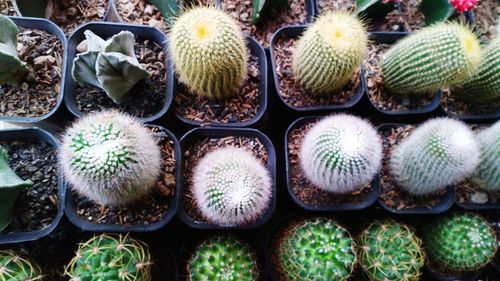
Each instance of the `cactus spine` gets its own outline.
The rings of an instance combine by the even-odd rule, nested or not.
[[[29,260],[23,258],[11,251],[7,250],[2,250],[4,251],[0,251],[0,280],[11,281],[19,280],[22,281],[30,281],[43,280],[44,278],[39,267],[34,263]]]
[[[4,15],[0,15],[0,86],[5,83],[13,85],[17,85],[21,82],[28,70],[26,63],[20,60],[17,53],[17,46],[19,29],[15,23],[11,19]]]
[[[472,178],[473,182],[477,184],[481,188],[491,191],[500,191],[500,121],[498,121],[490,127],[481,131],[477,134],[477,138],[481,153],[480,162]]]

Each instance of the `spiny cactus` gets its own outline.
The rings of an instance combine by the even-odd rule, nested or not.
[[[313,218],[298,223],[286,231],[279,244],[277,251],[278,259],[280,264],[278,268],[283,273],[287,280],[316,281],[339,281],[347,280],[351,275],[356,261],[356,257],[353,240],[347,230],[338,225],[335,221],[325,218]]]
[[[188,263],[188,281],[205,281],[209,280],[228,281],[255,281],[259,280],[259,269],[255,252],[247,245],[239,241],[232,236],[221,236],[211,238],[205,241],[197,247]]]
[[[372,281],[418,281],[422,272],[422,268],[424,264],[424,257],[421,240],[417,237],[413,230],[403,224],[388,220],[383,222],[376,222],[370,225],[361,235],[359,239],[359,258],[361,266],[368,279]]]
[[[300,153],[300,164],[307,178],[320,189],[335,193],[345,193],[354,191],[370,183],[380,168],[382,156],[382,145],[381,140],[375,128],[368,122],[360,118],[344,114],[340,114],[324,118],[312,127],[304,137]]]
[[[481,188],[491,191],[500,191],[500,121],[497,121],[495,124],[488,128],[483,130],[477,134],[477,139],[481,153],[480,162],[476,169],[472,178],[473,182],[477,184]]]
[[[65,274],[71,278],[70,281],[118,280],[121,281],[151,281],[151,267],[152,263],[148,247],[145,243],[131,238],[126,235],[106,234],[101,234],[79,245],[76,255],[66,268]]]
[[[18,56],[17,51],[18,34],[19,32],[17,25],[12,20],[6,16],[0,14],[0,85],[5,84],[18,85],[24,78],[28,70],[26,63],[21,61]]]
[[[39,267],[34,263],[29,260],[23,258],[18,255],[12,251],[4,250],[0,252],[0,280],[11,281],[30,281],[43,280],[44,278]]]
[[[425,195],[435,193],[443,189],[447,186],[456,183],[472,174],[479,162],[480,151],[474,134],[468,126],[459,121],[448,118],[438,118],[425,122],[416,129],[394,149],[390,159],[390,169],[396,181],[401,188],[414,195]]]
[[[228,15],[214,7],[198,7],[190,10],[180,16],[173,26],[169,36],[170,42],[170,54],[180,81],[196,94],[214,99],[220,99],[232,96],[239,90],[247,76],[247,66],[248,54],[242,31],[236,22]]]
[[[105,205],[122,205],[138,199],[148,193],[155,184],[161,169],[161,155],[160,150],[150,131],[134,118],[118,111],[104,111],[97,113],[92,113],[80,119],[67,130],[63,138],[59,153],[59,163],[66,179],[78,193],[98,203]]]
[[[130,91],[140,80],[147,79],[149,75],[148,71],[142,67],[135,56],[134,47],[135,37],[130,31],[122,31],[106,41],[101,38],[89,30],[84,31],[86,39],[87,47],[87,51],[77,55],[73,62],[72,75],[74,80],[78,82],[88,84],[103,89],[110,98],[116,103],[120,103],[126,98]]]
[[[292,67],[294,75],[301,85],[308,91],[314,93],[331,93],[343,87],[351,78],[361,63],[363,56],[367,49],[368,36],[363,22],[352,15],[339,12],[330,12],[316,19],[315,23],[308,28],[298,42],[293,55],[293,62]]]
[[[220,225],[242,225],[250,223],[259,218],[268,209],[272,193],[273,184],[268,171],[259,160],[248,151],[244,149],[232,147],[224,147],[216,150],[207,154],[201,159],[195,168],[193,175],[193,185],[192,189],[195,201],[202,214],[208,221]]]
[[[444,87],[449,87],[464,80],[475,71],[481,59],[481,54],[479,42],[475,34],[466,26],[456,23],[440,23],[422,30],[399,41],[386,53],[382,62],[382,69],[385,87],[394,94],[410,94],[417,95],[432,92]]]
[[[438,220],[428,224],[423,230],[423,237],[426,250],[430,260],[443,268],[453,272],[463,272],[476,270],[488,264],[495,255],[497,248],[497,240],[495,232],[491,225],[484,219],[480,216],[472,213],[464,213],[462,214],[455,214]]]

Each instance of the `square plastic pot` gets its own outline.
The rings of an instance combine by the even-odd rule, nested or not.
[[[483,114],[463,115],[456,115],[445,110],[443,106],[441,104],[441,107],[442,111],[446,113],[449,117],[462,120],[464,121],[479,122],[487,122],[496,121],[500,119],[500,108],[498,108],[495,112],[487,114]]]

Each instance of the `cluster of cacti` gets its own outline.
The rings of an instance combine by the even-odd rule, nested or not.
[[[44,278],[40,269],[36,264],[31,261],[24,258],[11,251],[2,250],[4,251],[0,251],[0,280],[11,281],[30,281],[43,280]]]
[[[347,230],[340,226],[333,220],[325,218],[312,218],[296,223],[284,232],[275,250],[279,265],[275,265],[284,276],[284,280],[319,281],[337,281],[346,280],[351,276],[356,260],[356,255],[353,240]]]
[[[213,151],[204,156],[199,162],[195,168],[193,174],[193,184],[192,188],[193,194],[196,204],[204,217],[211,222],[220,225],[242,225],[250,223],[261,217],[264,212],[268,209],[272,193],[273,184],[269,172],[265,166],[250,152],[245,149],[233,147],[225,147]]]
[[[308,92],[315,93],[331,93],[343,87],[351,78],[361,63],[364,55],[367,49],[368,37],[365,27],[362,21],[354,16],[349,14],[338,12],[330,12],[318,18],[305,32],[298,42],[293,55],[293,62],[292,66],[293,72],[297,80]]]
[[[214,99],[228,98],[236,94],[242,85],[247,76],[247,67],[248,53],[242,31],[235,20],[228,15],[214,7],[199,7],[189,10],[179,17],[173,26],[169,35],[170,43],[170,54],[180,81],[186,85],[194,93]]]
[[[395,180],[401,188],[414,195],[424,195],[436,193],[444,188],[470,176],[479,163],[480,150],[472,130],[465,124],[457,120],[446,118],[436,118],[422,124],[396,146],[390,158],[390,168]]]
[[[119,103],[123,101],[138,82],[149,77],[148,71],[140,64],[135,55],[134,46],[135,39],[133,34],[128,31],[123,31],[113,36],[106,41],[101,38],[89,30],[85,31],[87,51],[77,55],[73,62],[72,75],[74,80],[78,82],[88,84],[103,89],[106,93],[115,103]]]
[[[117,111],[104,111],[96,113],[92,113],[80,119],[65,131],[59,151],[59,164],[68,183],[80,194],[98,203],[105,205],[122,205],[133,201],[142,197],[150,191],[155,185],[161,169],[161,152],[151,132],[141,123],[133,117]]]
[[[4,15],[0,15],[0,85],[5,84],[18,85],[24,78],[28,70],[26,63],[20,60],[17,53],[18,34],[19,30],[16,24],[11,19]]]
[[[227,281],[256,281],[260,279],[259,268],[255,252],[247,245],[232,236],[217,236],[209,239],[200,244],[195,250],[191,258],[188,262],[188,281],[206,281],[210,280]]]
[[[480,188],[491,191],[500,191],[500,121],[497,121],[494,125],[481,131],[476,135],[480,150],[480,161],[472,177],[473,182],[477,184]]]
[[[422,268],[424,264],[424,257],[421,240],[416,235],[412,229],[405,225],[392,221],[386,221],[372,223],[360,236],[358,245],[359,249],[359,261],[364,272],[370,281],[418,281],[422,272]]]
[[[300,153],[300,164],[306,176],[314,185],[323,190],[335,193],[345,193],[354,191],[370,183],[380,169],[382,156],[382,146],[381,139],[376,130],[369,122],[357,117],[344,114],[340,114],[324,118],[309,129],[302,142]]]

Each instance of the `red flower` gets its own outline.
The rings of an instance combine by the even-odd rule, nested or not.
[[[459,12],[462,13],[466,11],[468,11],[474,8],[478,2],[478,0],[450,0],[450,4]]]

